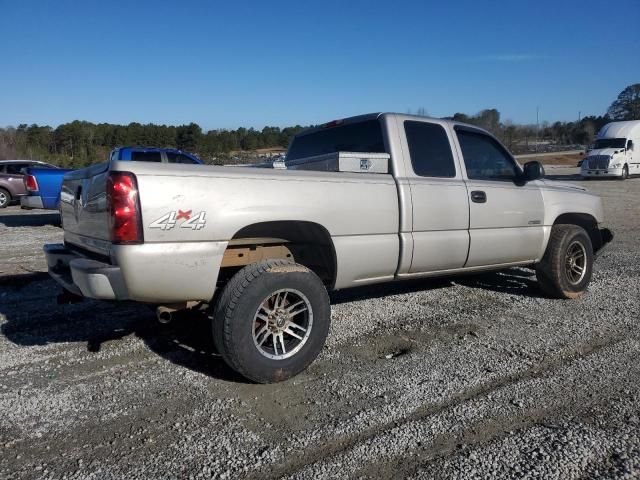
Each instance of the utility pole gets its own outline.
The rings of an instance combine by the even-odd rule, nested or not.
[[[540,107],[536,105],[536,153],[538,153],[538,133],[540,129],[540,118],[539,120]]]

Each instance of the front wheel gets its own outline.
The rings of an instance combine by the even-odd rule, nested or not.
[[[243,267],[226,285],[214,309],[212,328],[216,347],[229,366],[245,377],[258,383],[272,383],[285,380],[301,372],[313,362],[323,347],[328,333],[330,321],[330,305],[326,288],[316,274],[305,267],[285,260],[268,260]]]
[[[549,295],[555,298],[577,298],[585,292],[591,278],[593,265],[593,247],[589,236],[583,228],[576,225],[559,224],[552,227],[550,238],[543,258],[536,266],[536,276],[541,289]]]
[[[622,171],[621,180],[624,180],[629,178],[629,172],[627,164],[626,166],[625,164]]]

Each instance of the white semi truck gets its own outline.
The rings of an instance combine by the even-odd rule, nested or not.
[[[581,165],[581,174],[582,178],[613,177],[624,180],[632,175],[640,175],[640,127],[640,120],[607,123],[599,132],[593,148],[589,150]]]

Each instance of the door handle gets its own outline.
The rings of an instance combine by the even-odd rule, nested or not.
[[[472,202],[477,203],[486,203],[487,199],[486,193],[483,191],[472,191],[471,194],[471,198]]]

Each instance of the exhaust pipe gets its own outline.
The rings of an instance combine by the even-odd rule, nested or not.
[[[167,324],[172,321],[173,313],[175,309],[163,306],[159,306],[156,310],[156,315],[159,322],[163,324]]]
[[[164,324],[168,324],[173,320],[173,316],[175,312],[193,308],[201,303],[197,301],[189,301],[157,307],[156,312],[157,319],[160,323]]]

